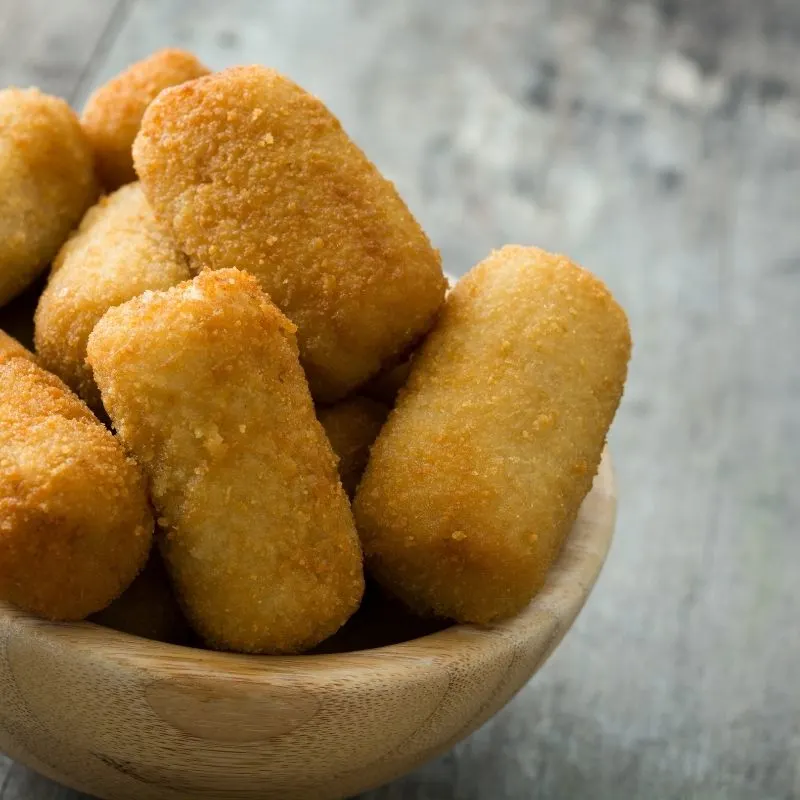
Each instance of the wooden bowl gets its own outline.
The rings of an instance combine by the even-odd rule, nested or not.
[[[504,623],[485,627],[455,626],[400,644],[346,653],[284,657],[243,656],[203,651],[144,640],[89,623],[52,624],[0,604],[0,750],[52,779],[107,800],[173,800],[187,798],[336,798],[360,792],[391,780],[452,747],[501,709],[541,666],[571,626],[599,574],[611,540],[615,515],[615,493],[611,465],[606,457],[573,530],[542,591],[522,613]]]

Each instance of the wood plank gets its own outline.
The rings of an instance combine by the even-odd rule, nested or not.
[[[7,774],[5,783],[0,783],[0,799],[5,800],[93,800],[89,796],[80,794],[57,784],[18,764],[13,764]]]
[[[800,546],[794,531],[800,508],[794,484],[800,441],[800,225],[800,77],[796,68],[800,7],[791,0],[691,2],[687,0],[498,0],[435,4],[420,0],[381,4],[301,0],[139,1],[85,74],[75,100],[130,62],[168,43],[192,48],[213,67],[254,61],[274,65],[320,95],[383,171],[394,180],[443,253],[448,269],[458,274],[505,241],[533,242],[568,252],[604,277],[629,311],[636,344],[628,391],[612,439],[622,489],[618,534],[607,569],[582,618],[546,667],[503,713],[451,753],[392,785],[363,796],[371,800],[574,798],[791,798],[799,796],[800,697],[794,679],[800,648],[794,617],[800,593],[794,573]],[[78,797],[16,766],[3,798]],[[68,18],[85,3],[63,2],[58,13],[67,29],[79,27]]]
[[[687,663],[710,656],[699,631],[689,639],[685,630],[692,613],[692,595],[705,576],[706,530],[718,503],[714,474],[726,432],[713,403],[729,382],[725,314],[720,299],[727,277],[723,253],[729,233],[731,204],[720,203],[736,181],[734,166],[744,147],[736,134],[737,116],[717,124],[718,109],[725,99],[722,79],[706,80],[688,55],[683,25],[666,25],[654,8],[631,4],[600,7],[584,51],[586,64],[572,84],[554,87],[554,107],[574,110],[547,162],[539,206],[547,213],[542,242],[571,253],[605,277],[629,309],[636,347],[627,396],[612,438],[620,474],[622,502],[617,540],[604,578],[579,623],[551,662],[507,710],[445,760],[406,779],[407,794],[390,787],[369,797],[436,797],[436,786],[455,785],[463,797],[527,797],[535,785],[537,797],[697,797],[725,751],[710,753],[709,764],[698,764],[695,754],[704,737],[695,708],[698,698]],[[722,796],[737,796],[742,787],[726,782]],[[714,714],[704,723],[717,726]],[[564,59],[574,64],[572,51]]]
[[[71,0],[53,3],[48,0],[5,0],[0,6],[0,85],[37,86],[44,91],[71,99],[92,56],[118,18],[125,5],[119,0]]]
[[[13,762],[7,757],[1,754],[0,755],[0,797],[2,797],[6,786],[8,782],[8,774],[13,766]]]
[[[722,792],[720,775],[725,774],[732,785],[747,787],[754,796],[790,798],[800,795],[800,769],[796,756],[800,733],[800,704],[795,681],[800,641],[792,609],[797,607],[800,542],[794,533],[800,503],[794,486],[800,442],[800,361],[797,350],[800,339],[800,232],[796,223],[800,209],[797,187],[800,176],[800,92],[764,91],[764,76],[780,80],[781,63],[775,61],[771,44],[763,40],[754,52],[753,70],[739,120],[751,145],[743,169],[731,236],[729,279],[724,298],[730,317],[728,355],[733,364],[732,379],[719,410],[726,422],[725,444],[720,465],[720,489],[707,558],[710,581],[698,587],[688,635],[704,639],[706,652],[738,654],[725,667],[725,681],[719,682],[719,667],[695,658],[700,722],[709,731],[708,749],[725,754],[718,764],[718,775],[710,778],[705,790]]]
[[[797,422],[797,399],[774,389],[776,375],[784,374],[797,392],[797,347],[769,355],[779,343],[800,342],[796,294],[780,289],[765,271],[763,254],[773,258],[771,237],[781,230],[783,271],[790,270],[799,249],[791,212],[796,210],[796,173],[787,167],[800,152],[800,142],[785,139],[780,148],[767,128],[771,108],[762,86],[778,68],[771,58],[752,64],[754,23],[740,8],[738,22],[717,41],[716,67],[704,67],[692,53],[699,27],[684,17],[667,25],[647,6],[630,4],[617,13],[600,14],[588,50],[593,56],[590,74],[577,81],[579,118],[562,129],[563,139],[544,172],[554,221],[542,240],[572,253],[608,279],[630,310],[637,345],[628,396],[613,436],[622,486],[619,535],[606,575],[584,616],[552,661],[507,711],[449,756],[369,798],[434,798],[450,786],[458,797],[528,797],[533,786],[540,797],[794,797],[799,792],[795,749],[800,705],[789,672],[800,651],[785,615],[796,605],[795,545],[787,543],[797,506],[783,498],[797,451],[784,432]],[[754,477],[776,461],[784,472],[769,471],[772,547],[753,538],[752,514],[743,515]],[[774,156],[781,148],[785,188],[775,198],[775,174],[764,174],[763,153]],[[744,340],[757,344],[758,357],[741,364],[739,354]],[[749,309],[750,331],[731,312],[742,302]],[[726,598],[745,611],[750,625],[740,627]],[[749,180],[761,187],[759,201],[747,201]],[[748,566],[755,549],[761,577],[754,581]],[[797,108],[785,109],[784,126],[797,123]],[[750,272],[750,286],[737,277],[743,264]],[[772,595],[771,609],[762,609],[764,593]],[[766,434],[770,449],[754,446]],[[755,420],[746,409],[765,407]],[[784,302],[768,296],[771,283]],[[747,159],[749,179],[738,167]],[[751,393],[760,385],[761,403]]]

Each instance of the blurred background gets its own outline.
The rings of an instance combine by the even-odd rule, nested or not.
[[[636,347],[626,394],[611,437],[620,486],[619,528],[606,569],[581,618],[548,664],[506,710],[454,751],[391,786],[364,796],[370,800],[521,800],[529,798],[800,798],[800,493],[797,489],[800,439],[800,2],[790,0],[214,0],[0,0],[0,84],[37,85],[80,108],[91,90],[129,64],[168,44],[191,49],[212,68],[256,62],[274,66],[322,98],[379,168],[393,181],[442,253],[446,269],[459,275],[504,242],[535,244],[566,253],[604,278],[629,313]],[[79,797],[0,757],[0,800],[73,800]]]

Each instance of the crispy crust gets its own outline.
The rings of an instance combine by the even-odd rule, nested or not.
[[[510,246],[495,252],[463,278],[450,294],[436,328],[415,355],[411,375],[375,444],[355,500],[354,511],[370,571],[388,588],[417,610],[468,622],[484,623],[519,612],[540,588],[594,478],[606,436],[622,393],[631,346],[626,316],[599,280],[567,259],[533,248]]]
[[[337,477],[334,455],[318,421],[298,359],[293,326],[264,295],[254,277],[238,270],[205,271],[193,280],[161,293],[149,292],[107,312],[89,338],[88,355],[106,407],[124,443],[144,466],[165,535],[161,546],[183,606],[193,627],[213,647],[252,652],[293,652],[308,649],[336,631],[358,606],[363,589],[361,553],[348,502]]]
[[[154,528],[141,473],[109,432],[97,421],[88,408],[55,377],[24,358],[12,358],[0,365],[0,578],[0,598],[51,619],[78,620],[105,607],[130,584],[146,561]]]
[[[315,399],[332,403],[377,372],[383,362],[404,350],[429,328],[444,297],[446,283],[438,255],[390,182],[383,178],[320,101],[271,69],[240,66],[164,91],[147,111],[133,149],[136,168],[149,201],[197,268],[238,267],[253,272],[276,305],[297,325],[301,357]]]
[[[146,109],[162,90],[208,74],[208,69],[191,53],[180,49],[168,48],[156,52],[147,58],[132,65],[96,90],[88,99],[81,116],[81,123],[94,151],[98,174],[107,191],[137,180],[131,153],[131,148]]]
[[[13,337],[0,330],[0,365],[13,358],[23,358],[35,363],[35,356]]]
[[[0,305],[4,304],[25,289],[48,264],[88,207],[95,201],[98,192],[90,146],[74,113],[64,100],[43,94],[38,89],[0,89]]]
[[[190,277],[186,259],[155,219],[137,182],[123,187],[113,194],[104,198],[87,212],[79,228],[62,247],[54,263],[48,284],[40,298],[35,317],[35,345],[41,365],[59,376],[95,410],[102,408],[100,396],[86,360],[86,343],[93,328],[106,311],[148,290],[166,289]]]

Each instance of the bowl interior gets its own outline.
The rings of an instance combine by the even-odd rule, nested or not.
[[[454,625],[442,620],[419,618],[409,612],[398,602],[386,596],[375,586],[368,586],[367,601],[342,630],[310,653],[296,656],[264,656],[224,653],[148,640],[87,622],[71,623],[51,623],[0,602],[0,641],[11,633],[16,637],[28,635],[47,640],[59,647],[69,644],[100,660],[121,660],[129,664],[140,660],[152,669],[161,666],[171,672],[177,662],[233,674],[244,669],[299,669],[316,671],[333,667],[332,659],[354,657],[360,660],[372,654],[381,658],[428,656],[432,653],[454,657],[461,645],[474,646],[478,640],[509,639],[524,642],[532,636],[550,638],[563,635],[579,612],[600,572],[611,542],[616,510],[615,484],[609,454],[605,451],[591,491],[584,501],[575,524],[549,574],[545,585],[524,611],[512,618],[489,626]]]
[[[493,716],[527,682],[557,646],[582,607],[600,571],[612,537],[615,509],[614,486],[610,463],[605,457],[592,489],[541,593],[517,616],[492,626],[453,625],[431,632],[379,601],[366,606],[346,631],[315,653],[298,656],[236,655],[150,641],[88,623],[52,624],[0,603],[0,751],[55,780],[92,795],[115,800],[173,800],[194,797],[210,800],[318,797],[323,800],[350,796],[385,783],[446,751]]]

